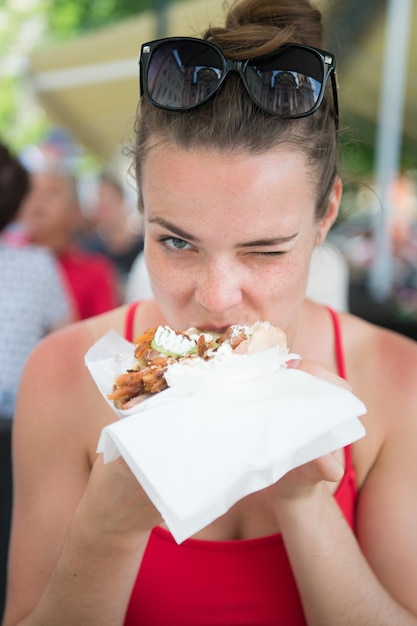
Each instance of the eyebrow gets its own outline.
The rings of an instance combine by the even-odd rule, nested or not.
[[[294,233],[293,235],[288,236],[274,237],[265,239],[261,239],[248,242],[245,242],[237,245],[240,247],[264,247],[278,245],[282,244],[287,243],[293,240],[297,237],[298,233]]]
[[[185,239],[191,242],[200,243],[200,240],[196,237],[190,234],[168,221],[162,218],[156,217],[148,219],[150,224],[156,224],[170,231],[176,235],[180,238]]]
[[[275,237],[255,240],[237,244],[237,247],[243,248],[256,247],[264,247],[278,245],[287,243],[293,240],[298,236],[298,232],[289,236]],[[158,225],[170,231],[182,239],[195,243],[200,243],[201,240],[168,221],[162,218],[156,217],[149,219],[149,223]]]

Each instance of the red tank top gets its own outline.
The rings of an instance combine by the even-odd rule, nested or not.
[[[247,540],[225,541],[210,541],[189,539],[178,546],[168,530],[156,526],[151,534],[131,597],[125,620],[124,626],[306,626],[300,599],[287,556],[281,534]],[[356,498],[355,476],[349,446],[345,450],[345,474],[334,496],[349,524],[353,529]],[[346,377],[343,348],[338,315],[329,309],[333,323],[335,350],[339,375]],[[129,310],[126,322],[126,339],[132,340],[134,305]]]

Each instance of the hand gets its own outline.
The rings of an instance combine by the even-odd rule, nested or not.
[[[345,379],[332,372],[314,361],[306,359],[293,359],[287,362],[287,367],[291,369],[299,369],[331,383],[345,388],[351,391],[351,386]]]
[[[269,488],[275,500],[278,498],[291,500],[310,495],[315,489],[315,487],[324,481],[332,483],[337,483],[342,479],[344,472],[344,468],[337,458],[337,452],[327,454],[294,469],[289,472],[284,476],[274,485]],[[343,387],[351,392],[351,387],[347,381],[313,361],[305,359],[288,361],[287,366],[294,369],[299,369],[318,377],[328,382]]]
[[[103,464],[102,455],[99,455],[93,467],[84,497],[89,514],[94,516],[94,524],[97,530],[106,533],[127,534],[131,533],[138,534],[149,531],[163,521],[160,514],[151,502],[142,487],[121,457],[109,463]]]

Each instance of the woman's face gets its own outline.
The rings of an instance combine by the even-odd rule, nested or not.
[[[303,154],[295,149],[282,148],[258,154],[195,150],[185,151],[172,145],[158,144],[150,150],[143,168],[142,190],[143,194],[146,260],[154,294],[160,308],[170,325],[179,329],[191,327],[220,331],[231,324],[251,324],[257,321],[268,321],[288,331],[296,318],[305,293],[311,253],[314,247],[325,235],[335,216],[318,224],[314,217],[315,199],[311,172]]]

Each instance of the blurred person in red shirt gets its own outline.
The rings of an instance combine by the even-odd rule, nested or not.
[[[135,205],[131,211],[123,185],[114,174],[105,171],[100,174],[95,182],[94,189],[87,213],[87,220],[91,228],[80,240],[80,244],[84,249],[94,252],[101,252],[110,258],[116,266],[118,271],[121,291],[124,295],[125,284],[131,268],[137,256],[143,249],[143,236],[141,232],[141,220]]]
[[[76,179],[58,166],[49,166],[39,171],[33,172],[31,189],[20,211],[20,218],[27,227],[32,241],[37,244],[45,246],[55,252],[62,267],[79,319],[85,319],[112,309],[120,303],[116,266],[103,254],[87,252],[77,244],[76,233],[80,230],[82,219],[77,189]]]
[[[0,535],[0,620],[3,613],[7,572],[7,561],[12,504],[12,452],[11,441],[16,401],[22,373],[31,352],[46,335],[74,320],[71,305],[55,256],[51,251],[29,243],[24,227],[16,219],[22,202],[30,187],[29,173],[20,161],[4,143],[0,140],[0,269],[1,273],[0,308]]]
[[[0,431],[4,430],[2,420],[12,421],[21,373],[32,350],[42,338],[50,332],[74,320],[73,311],[61,270],[54,255],[50,250],[31,244],[24,227],[16,218],[24,200],[30,190],[30,177],[28,171],[6,145],[0,142],[0,262],[1,274],[0,313]],[[6,423],[7,429],[12,425]]]

